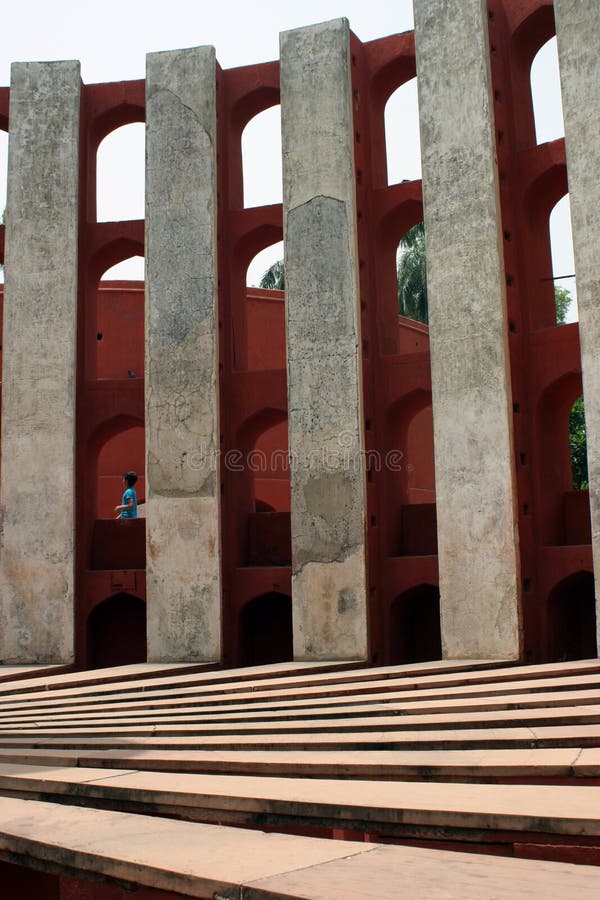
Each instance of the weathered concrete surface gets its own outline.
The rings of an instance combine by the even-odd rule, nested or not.
[[[0,801],[0,854],[12,862],[36,862],[41,868],[66,874],[111,879],[194,897],[229,898],[307,900],[396,900],[399,896],[437,900],[479,900],[483,895],[501,900],[536,896],[557,900],[595,900],[598,892],[598,867],[524,859],[512,859],[421,848],[315,838],[157,818],[149,816],[3,797]]]
[[[600,569],[600,256],[600,182],[598,176],[600,168],[600,9],[597,0],[555,0],[555,15],[562,87],[566,150],[574,248],[580,328],[581,358],[584,389],[593,555],[597,586]],[[596,605],[597,645],[600,650],[600,606]]]
[[[506,310],[490,78],[486,4],[481,0],[465,0],[450,5],[446,0],[414,0],[420,115],[428,284],[443,654],[449,658],[517,658],[520,653],[520,582],[512,442],[512,404],[507,341]]]
[[[281,83],[285,240],[289,445],[292,458],[292,588],[295,659],[343,659],[367,657],[367,597],[365,555],[365,486],[362,468],[363,431],[361,401],[360,336],[352,113],[348,21],[342,19],[281,34]]]
[[[300,837],[282,834],[267,834],[255,830],[221,827],[118,812],[70,807],[59,804],[9,799],[2,797],[0,801],[0,858],[21,861],[40,860],[68,873],[95,873],[104,879],[111,878],[160,890],[176,892],[182,896],[205,898],[274,897],[278,893],[254,893],[250,883],[301,868],[316,866],[339,858],[347,859],[354,854],[368,852],[374,845],[364,843]]]
[[[176,772],[161,772],[67,766],[21,765],[0,762],[0,791],[4,794],[20,795],[36,802],[55,795],[82,800],[99,800],[114,807],[126,802],[133,811],[176,815],[184,810],[192,821],[256,824],[256,814],[268,816],[272,823],[280,826],[289,821],[317,827],[327,822],[331,827],[356,827],[356,823],[367,823],[373,833],[389,826],[394,834],[402,834],[406,825],[423,828],[423,837],[436,837],[436,829],[468,828],[472,841],[480,836],[475,832],[492,829],[516,832],[523,838],[543,834],[566,835],[591,837],[600,835],[597,787],[585,785],[491,784],[466,784],[447,782],[367,781],[353,780],[350,791],[345,779],[289,778],[227,774],[191,774]]]
[[[147,232],[146,330],[147,564],[148,656],[151,661],[220,659],[220,620],[221,612],[219,479],[215,461],[218,437],[216,277],[216,77],[214,48],[206,47],[147,55],[147,171],[146,178]]]
[[[77,61],[45,63],[17,63],[12,66],[6,242],[6,272],[3,350],[1,512],[2,544],[0,570],[0,659],[5,663],[72,663],[74,655],[74,539],[76,310],[77,306],[80,71]]]

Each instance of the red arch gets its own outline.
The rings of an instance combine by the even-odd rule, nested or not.
[[[582,393],[581,372],[570,372],[557,379],[543,393],[537,406],[536,425],[538,436],[536,443],[540,450],[540,457],[537,469],[540,520],[543,528],[543,544],[549,546],[564,545],[566,541],[564,510],[564,498],[566,493],[572,490],[571,459],[569,441],[569,416],[574,403]]]

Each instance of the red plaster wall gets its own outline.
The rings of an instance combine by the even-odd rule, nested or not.
[[[128,373],[133,372],[142,376],[144,371],[144,289],[143,284],[138,285],[124,282],[108,282],[100,282],[97,298],[97,311],[96,354],[89,360],[93,367],[90,376],[100,379],[121,379],[129,377]]]

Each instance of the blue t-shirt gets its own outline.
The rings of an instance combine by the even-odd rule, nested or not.
[[[137,518],[137,508],[138,508],[136,492],[132,487],[128,487],[123,494],[122,501],[122,506],[127,506],[131,498],[133,501],[133,507],[129,509],[123,509],[121,512],[121,518]]]

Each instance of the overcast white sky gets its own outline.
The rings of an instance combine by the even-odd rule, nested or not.
[[[352,30],[364,41],[413,28],[412,0],[303,0],[302,4],[269,0],[205,2],[142,0],[91,2],[87,0],[24,0],[3,4],[0,50],[0,85],[10,84],[10,63],[17,60],[80,59],[84,83],[144,78],[146,52],[207,44],[215,45],[218,60],[224,69],[278,58],[278,32],[341,16],[348,17]],[[100,219],[137,218],[143,216],[143,126],[130,126],[111,136],[99,149],[98,167]],[[267,111],[250,124],[244,136],[246,206],[281,201],[279,108]],[[420,177],[420,169],[416,91],[413,83],[394,95],[387,107],[389,181]],[[539,142],[550,140],[563,134],[555,47],[551,45],[541,52],[534,68],[534,91]],[[552,217],[554,274],[574,273],[567,203]],[[255,285],[270,261],[283,255],[280,247],[265,252],[250,268],[248,282]],[[0,132],[0,210],[5,205],[6,139]],[[141,277],[141,261],[133,261],[120,270],[119,277]],[[573,290],[573,281],[561,282]]]

